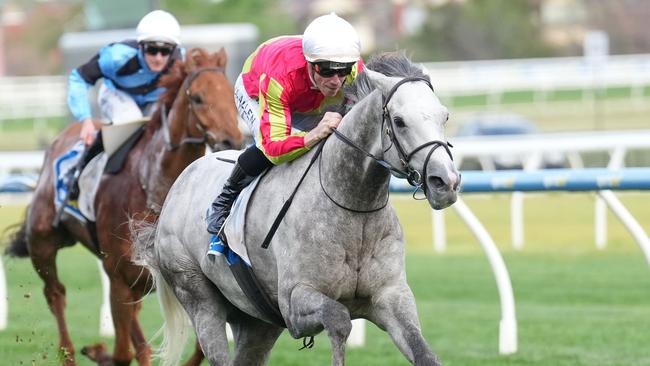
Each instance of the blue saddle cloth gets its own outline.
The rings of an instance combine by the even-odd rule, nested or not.
[[[84,144],[80,141],[69,150],[57,158],[53,163],[54,197],[54,204],[57,211],[60,208],[67,194],[69,179],[73,178],[71,173],[75,168],[84,150]],[[65,206],[64,211],[76,218],[85,224],[87,221],[86,217],[80,211],[76,200],[69,200]]]

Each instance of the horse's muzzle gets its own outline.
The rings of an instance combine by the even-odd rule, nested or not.
[[[426,186],[425,193],[428,201],[432,208],[437,210],[446,208],[455,203],[457,199],[457,195],[460,185],[461,176],[459,172],[455,170],[447,170],[445,175],[442,174],[438,175],[428,175],[424,183]]]

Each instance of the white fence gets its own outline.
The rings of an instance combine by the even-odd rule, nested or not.
[[[609,131],[578,133],[565,133],[511,137],[505,136],[494,136],[453,139],[455,162],[459,167],[463,159],[472,158],[478,159],[484,170],[494,170],[493,159],[498,156],[517,156],[526,170],[531,171],[536,170],[540,167],[544,154],[566,154],[571,168],[584,168],[580,153],[591,152],[607,152],[610,156],[607,168],[617,170],[623,168],[626,154],[629,150],[650,150],[650,130],[637,130],[633,131]],[[509,354],[517,352],[517,325],[515,313],[515,304],[511,281],[505,264],[496,244],[485,227],[471,210],[461,197],[452,207],[478,240],[487,257],[495,277],[500,300],[502,317],[499,324],[499,354]],[[605,246],[607,229],[605,215],[608,206],[637,242],[650,266],[650,240],[644,230],[611,190],[600,190],[598,193],[595,217],[596,246],[601,249]],[[523,248],[523,210],[524,194],[520,192],[513,192],[511,197],[511,231],[513,246],[517,249]],[[444,252],[446,248],[446,236],[444,211],[432,211],[433,248],[437,252]],[[488,175],[496,180],[493,183],[501,190],[511,190],[506,186],[516,186],[510,172]],[[413,190],[404,180],[393,179],[391,183],[393,190],[406,191]],[[544,184],[565,184],[569,181],[559,183],[557,175],[543,178]],[[477,172],[465,175],[476,185],[477,178],[486,174]],[[519,178],[531,179],[532,174],[519,173]],[[601,180],[601,186],[616,185],[610,181]],[[567,177],[572,170],[565,170]],[[644,168],[642,175],[648,174]]]
[[[582,57],[526,59],[423,63],[423,65],[431,75],[437,93],[444,98],[463,95],[488,94],[490,103],[498,103],[503,93],[510,91],[530,90],[536,92],[542,101],[548,91],[572,89],[583,90],[592,90],[604,87],[631,87],[633,96],[642,96],[645,87],[650,86],[650,54],[639,54],[635,55],[611,55],[602,64],[590,64]],[[32,76],[28,77],[0,77],[0,121],[9,119],[58,117],[67,115],[66,96],[66,76]]]
[[[514,139],[503,136],[493,136],[477,138],[454,138],[456,165],[460,165],[463,159],[470,158],[478,159],[484,170],[493,170],[492,158],[501,155],[516,156],[521,158],[524,169],[534,170],[539,168],[545,154],[552,153],[560,153],[566,155],[570,168],[584,168],[581,153],[598,152],[607,152],[610,157],[607,167],[611,169],[618,169],[624,167],[626,154],[631,150],[650,150],[650,130],[631,130],[627,131],[607,131],[572,133],[559,133],[539,135],[521,136]],[[524,243],[523,216],[523,192],[514,192],[511,199],[511,234],[513,246],[518,249],[522,248]],[[607,229],[605,217],[606,208],[602,200],[598,199],[596,205],[596,223],[595,228],[596,246],[602,249],[606,244],[606,235]],[[440,217],[433,220],[434,226],[434,249],[439,252],[444,251],[446,244],[444,229],[437,224],[443,221]],[[436,212],[434,216],[443,214]]]
[[[4,77],[0,78],[0,121],[4,120],[30,118],[34,119],[66,116],[67,112],[66,95],[66,81],[64,76],[31,76],[29,77]]]
[[[623,167],[627,151],[634,149],[650,150],[650,130],[639,131],[609,131],[574,134],[554,134],[520,137],[514,140],[507,137],[471,138],[456,138],[454,153],[458,166],[464,158],[473,157],[478,158],[482,163],[491,160],[486,158],[506,154],[521,157],[524,168],[528,170],[538,169],[544,153],[563,153],[570,157],[569,162],[572,168],[583,168],[580,153],[587,152],[604,151],[610,154],[608,169],[618,169]],[[487,230],[460,197],[452,207],[459,215],[478,240],[488,258],[496,279],[502,310],[502,318],[499,325],[499,351],[502,355],[517,352],[517,329],[514,298],[510,277],[495,243]],[[595,217],[596,246],[603,249],[606,242],[606,211],[607,205],[630,232],[639,245],[650,265],[650,240],[645,232],[612,191],[602,190],[597,198]],[[511,232],[513,245],[517,249],[523,248],[523,208],[524,196],[522,192],[513,192],[511,200]],[[443,211],[432,211],[434,250],[442,253],[446,247],[446,242]]]
[[[423,63],[431,76],[436,92],[442,96],[450,96],[484,94],[499,96],[504,92],[525,90],[546,92],[552,90],[565,90],[570,89],[587,90],[605,87],[632,87],[635,94],[643,93],[643,87],[650,85],[650,54],[637,54],[633,55],[610,55],[604,62],[596,64],[590,63],[583,57],[547,58],[475,61]]]

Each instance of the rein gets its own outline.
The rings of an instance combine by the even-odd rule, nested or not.
[[[301,177],[288,199],[286,200],[273,223],[261,245],[262,248],[267,249],[278,227],[285,215],[288,209],[291,204],[293,199],[304,179],[316,160],[320,155],[322,151],[325,144],[321,140],[317,149],[304,172]]]
[[[193,72],[184,81],[182,86],[185,90],[185,94],[189,101],[189,108],[196,118],[195,127],[202,133],[202,137],[192,137],[192,136],[183,138],[179,144],[175,144],[171,141],[170,130],[170,126],[168,118],[167,107],[163,102],[161,105],[161,118],[163,126],[164,136],[166,148],[169,151],[173,151],[186,144],[201,145],[207,143],[210,136],[206,128],[201,122],[193,107],[194,103],[195,103],[191,97],[190,88],[193,81],[202,73],[208,71],[223,73],[226,71],[222,68],[218,67],[210,67],[208,68],[203,68]]]
[[[388,203],[390,194],[389,193],[386,195],[386,199],[384,203],[378,207],[368,210],[359,210],[347,207],[340,203],[335,200],[327,191],[324,185],[322,180],[321,167],[323,159],[321,158],[319,161],[319,180],[320,186],[323,192],[329,200],[337,206],[347,211],[358,213],[372,213],[380,210],[384,208]],[[387,162],[381,159],[376,158],[374,155],[366,151],[361,148],[335,129],[332,130],[336,133],[338,138],[345,139],[346,143],[360,151],[376,161],[378,163],[388,169],[392,171],[392,166]]]
[[[426,166],[433,152],[441,146],[443,147],[453,161],[453,157],[450,150],[451,144],[437,140],[430,141],[420,145],[407,154],[392,131],[394,128],[387,105],[394,94],[398,87],[408,82],[423,81],[433,90],[431,83],[427,79],[420,77],[409,77],[401,80],[392,87],[387,96],[382,103],[382,127],[387,124],[390,125],[384,130],[391,141],[391,145],[384,153],[389,150],[392,146],[396,147],[402,168],[396,167],[389,162],[363,149],[340,132],[335,127],[332,132],[343,142],[359,151],[393,173],[393,175],[403,178],[407,178],[408,182],[417,189],[422,189],[423,182],[421,177],[426,176]],[[271,241],[287,211],[298,189],[309,171],[322,152],[325,142],[321,141],[311,160],[291,194],[282,207],[275,219],[261,245],[262,248],[267,249]],[[351,212],[360,213],[370,213],[378,211],[382,209],[388,204],[388,194],[386,200],[380,207],[365,211],[348,208],[334,200],[325,189],[320,172],[320,161],[319,164],[319,179],[321,188],[330,201],[339,207]],[[410,165],[410,160],[414,154],[428,146],[432,146],[426,156],[422,174]]]

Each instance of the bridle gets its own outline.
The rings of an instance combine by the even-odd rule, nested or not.
[[[433,88],[428,79],[421,77],[407,77],[396,83],[391,89],[386,97],[382,96],[382,128],[390,139],[391,143],[389,147],[382,152],[385,153],[395,145],[402,167],[396,167],[382,158],[376,156],[360,147],[340,132],[334,128],[333,133],[343,142],[361,152],[398,177],[405,178],[416,188],[414,195],[423,185],[422,177],[426,177],[426,166],[432,154],[438,147],[442,146],[452,160],[454,159],[449,148],[453,147],[450,143],[437,140],[430,141],[420,145],[407,154],[394,133],[394,124],[387,106],[397,89],[402,85],[408,82],[424,81],[433,92]],[[363,214],[376,212],[384,208],[388,202],[388,194],[385,201],[380,206],[366,210],[361,210],[348,207],[336,201],[326,190],[322,180],[321,167],[322,158],[321,154],[325,145],[324,141],[321,141],[311,159],[292,192],[286,200],[263,241],[261,247],[267,249],[278,227],[282,221],[298,190],[316,160],[319,159],[319,180],[322,191],[332,203],[345,210]],[[412,167],[410,163],[411,158],[419,151],[431,145],[426,157],[422,173]]]
[[[182,86],[189,101],[189,110],[193,113],[196,120],[195,127],[202,135],[201,137],[193,137],[188,133],[188,137],[183,138],[180,143],[175,144],[171,141],[170,130],[166,105],[161,102],[161,118],[162,122],[166,147],[169,152],[177,149],[184,145],[190,144],[193,145],[202,145],[207,143],[212,135],[201,122],[194,109],[195,101],[190,91],[190,88],[193,82],[201,73],[209,71],[226,74],[224,68],[218,67],[207,67],[195,71],[187,77],[185,79]]]
[[[380,165],[391,171],[392,174],[399,178],[406,178],[409,183],[417,189],[423,189],[423,177],[426,177],[426,173],[427,165],[434,151],[442,146],[453,161],[453,157],[450,148],[453,147],[450,143],[438,140],[434,140],[426,142],[418,146],[409,153],[407,153],[398,139],[395,133],[395,128],[393,119],[388,108],[388,104],[396,91],[400,86],[408,82],[414,82],[421,81],[425,82],[432,91],[434,90],[429,80],[423,77],[406,77],[395,84],[390,90],[386,97],[382,96],[382,129],[390,139],[391,143],[389,147],[383,151],[384,154],[394,146],[395,146],[402,167],[396,167],[382,158],[380,158],[358,146],[347,137],[334,128],[334,134],[345,143],[363,153],[368,157],[374,160]],[[410,161],[415,154],[421,150],[430,146],[421,172],[411,166]]]

